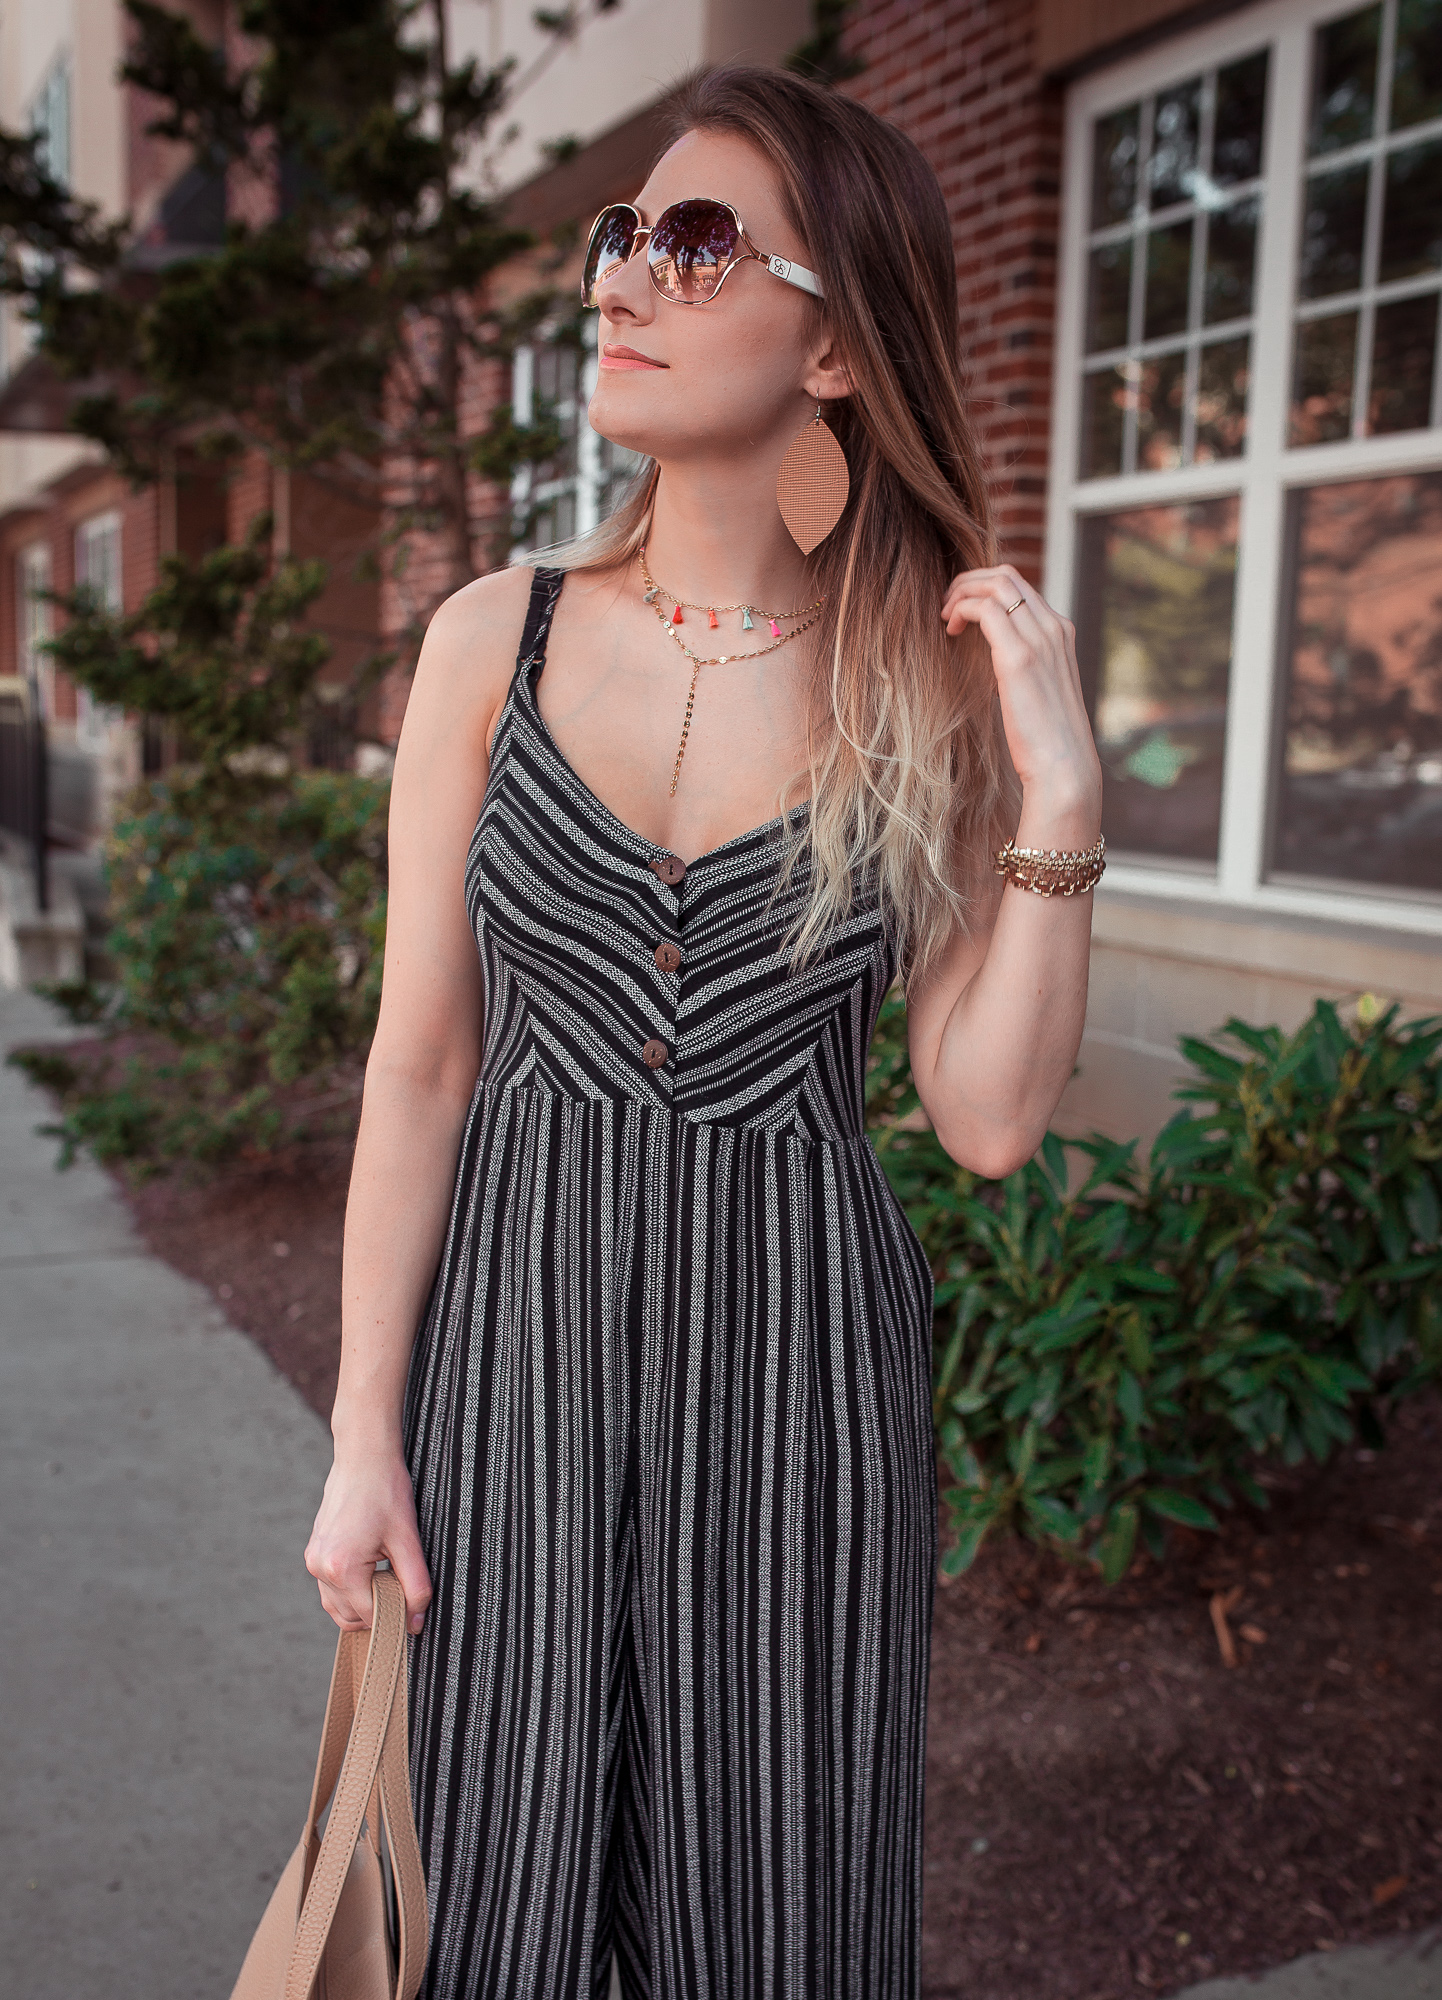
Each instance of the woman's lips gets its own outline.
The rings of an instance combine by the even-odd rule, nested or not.
[[[631,369],[663,369],[668,365],[653,360],[634,350],[624,346],[609,344],[603,347],[598,364],[601,368],[618,370]]]

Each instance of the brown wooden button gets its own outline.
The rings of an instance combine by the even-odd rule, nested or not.
[[[676,972],[682,961],[682,954],[678,946],[668,941],[662,941],[655,946],[654,959],[657,967],[667,972]]]
[[[642,1059],[647,1066],[653,1069],[660,1068],[667,1060],[670,1050],[665,1042],[658,1039],[650,1039],[644,1045],[642,1051]]]
[[[666,853],[652,859],[649,865],[658,878],[669,885],[674,887],[682,881],[686,872],[686,865],[680,857],[674,854]]]

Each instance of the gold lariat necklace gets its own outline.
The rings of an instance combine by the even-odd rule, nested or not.
[[[689,733],[700,669],[709,664],[728,664],[761,657],[786,644],[817,622],[824,599],[795,611],[758,614],[768,619],[774,636],[771,644],[751,651],[702,659],[686,642],[676,627],[683,622],[682,609],[707,610],[711,627],[716,627],[718,610],[743,612],[743,629],[753,629],[752,614],[757,608],[749,605],[714,606],[693,605],[674,597],[667,599],[676,607],[669,616],[661,600],[662,594],[647,569],[644,543],[638,552],[645,601],[653,606],[665,631],[693,663],[693,667],[680,740],[671,778],[670,793],[674,797]],[[802,621],[789,632],[781,633],[780,620],[798,618]]]

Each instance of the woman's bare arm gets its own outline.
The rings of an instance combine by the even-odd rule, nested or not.
[[[920,1099],[944,1148],[960,1163],[994,1178],[1013,1171],[1036,1152],[1072,1071],[1085,1023],[1092,895],[1044,898],[1009,885],[1002,889],[989,926],[957,940],[908,996],[909,1051]],[[991,644],[1007,739],[1024,792],[1017,845],[1077,851],[1092,846],[1100,827],[1101,777],[1077,670],[1073,629],[1010,567],[958,576],[942,609],[953,632],[974,621]],[[1009,618],[1004,607],[1020,594],[1025,603]]]
[[[483,1025],[483,978],[464,900],[463,867],[488,778],[490,737],[511,678],[531,577],[529,569],[484,577],[443,604],[429,627],[416,671],[397,753],[389,820],[389,887],[382,1001],[369,1062],[345,1221],[340,1378],[332,1416],[335,1458],[305,1558],[327,1610],[343,1630],[370,1624],[370,1575],[379,1557],[387,1556],[405,1589],[411,1629],[418,1629],[431,1594],[402,1447],[402,1402],[414,1335],[436,1269],[449,1213],[461,1134],[480,1065]]]

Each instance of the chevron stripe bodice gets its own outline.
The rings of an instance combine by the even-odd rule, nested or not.
[[[766,1128],[823,1141],[862,1135],[865,1054],[896,963],[876,899],[862,891],[821,959],[793,976],[781,945],[810,893],[810,871],[804,860],[775,897],[781,818],[736,836],[679,870],[678,858],[630,830],[585,786],[556,746],[538,707],[536,681],[560,577],[551,585],[494,734],[490,783],[468,860],[467,898],[487,977],[484,1083],[492,1090],[528,1085],[573,1098],[636,1098],[697,1122]]]

